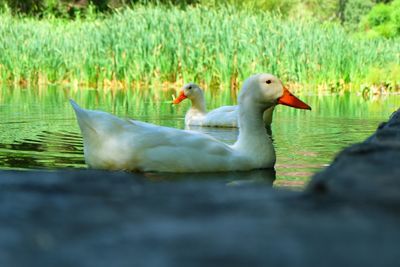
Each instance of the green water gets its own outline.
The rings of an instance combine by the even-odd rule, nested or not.
[[[51,88],[20,89],[4,88],[0,90],[0,169],[40,169],[85,168],[82,141],[73,111],[67,99],[72,98],[85,108],[103,110],[122,116],[166,126],[184,128],[183,117],[189,105],[188,100],[177,106],[173,106],[169,103],[172,91],[160,91],[156,94],[150,90],[132,91],[121,91],[73,90],[65,88],[49,87]],[[337,152],[350,144],[362,141],[375,131],[380,122],[386,120],[400,105],[400,95],[381,96],[374,99],[365,99],[355,95],[333,96],[320,96],[302,95],[301,99],[312,106],[312,111],[298,110],[283,106],[279,106],[275,109],[273,127],[273,137],[277,155],[276,176],[269,171],[263,172],[243,172],[231,174],[188,174],[184,175],[162,174],[147,174],[149,179],[226,178],[234,183],[249,178],[255,180],[266,180],[271,183],[275,177],[274,186],[303,187],[313,174],[329,164]],[[238,129],[222,128],[204,128],[195,129],[209,134],[227,143],[233,144],[238,134]],[[208,107],[212,108],[231,103],[214,97]]]

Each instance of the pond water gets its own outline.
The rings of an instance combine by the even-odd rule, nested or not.
[[[190,101],[185,101],[176,107],[170,104],[171,91],[167,91],[156,94],[147,90],[136,91],[86,90],[72,90],[67,88],[49,87],[29,89],[4,88],[0,90],[0,169],[40,169],[85,168],[82,140],[75,116],[67,99],[73,98],[83,107],[91,109],[100,109],[122,116],[166,126],[184,128],[183,118]],[[189,174],[181,175],[148,173],[149,179],[207,179],[222,178],[235,183],[246,181],[265,181],[279,187],[303,187],[312,175],[328,165],[338,151],[351,144],[362,141],[375,131],[380,122],[387,120],[391,113],[400,107],[400,95],[381,96],[375,99],[364,99],[359,96],[347,94],[342,96],[323,96],[301,95],[300,98],[313,107],[312,111],[297,110],[284,106],[279,106],[275,109],[273,127],[273,138],[277,154],[276,173],[270,170],[221,174]],[[195,128],[209,134],[227,143],[234,143],[238,133],[237,129],[223,128]],[[209,108],[230,104],[220,99],[213,98]]]

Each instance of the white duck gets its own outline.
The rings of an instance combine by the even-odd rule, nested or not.
[[[185,126],[198,126],[221,127],[239,127],[238,118],[238,106],[225,106],[215,109],[211,111],[207,112],[204,93],[202,89],[198,85],[194,83],[188,83],[182,87],[178,96],[172,103],[177,104],[188,98],[191,102],[191,107],[187,112],[185,116]],[[265,126],[270,129],[272,121],[272,117],[274,106],[264,111],[263,119]]]
[[[266,138],[266,131],[263,120],[263,111],[277,104],[281,104],[303,109],[311,109],[309,106],[294,96],[282,85],[281,81],[271,74],[259,74],[250,77],[244,83],[238,98],[239,107],[238,111],[240,126],[238,139],[234,145],[230,146],[208,135],[196,132],[165,127],[137,121],[118,118],[106,112],[86,110],[81,108],[71,100],[72,105],[76,113],[79,125],[83,136],[85,160],[89,167],[101,169],[141,171],[178,172],[202,172],[247,170],[273,167],[275,162],[275,152],[270,138]]]

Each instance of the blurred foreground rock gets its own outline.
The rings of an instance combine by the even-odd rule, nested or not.
[[[281,191],[270,188],[267,183],[233,183],[226,179],[198,180],[195,175],[177,182],[165,181],[153,182],[160,176],[89,170],[35,171],[30,172],[0,171],[0,266],[39,266],[43,267],[92,266],[100,267],[121,266],[338,266],[400,266],[400,110],[387,123],[382,124],[375,134],[363,143],[355,145],[341,152],[331,166],[315,176],[304,192]]]

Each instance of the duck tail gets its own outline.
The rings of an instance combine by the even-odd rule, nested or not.
[[[74,100],[71,99],[69,100],[75,112],[79,126],[84,137],[89,134],[89,135],[93,135],[93,134],[97,135],[98,133],[96,130],[93,126],[92,118],[91,117],[89,113],[90,111],[84,109],[79,106]]]

